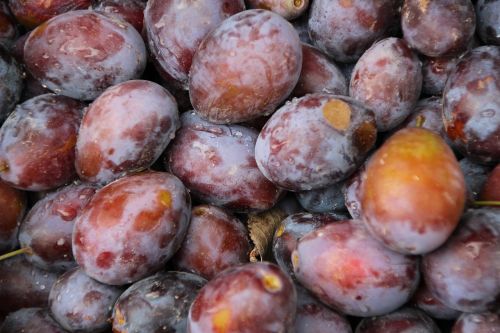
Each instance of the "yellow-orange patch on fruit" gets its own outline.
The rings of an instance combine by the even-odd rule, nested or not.
[[[119,307],[116,307],[114,318],[114,322],[118,325],[124,325],[126,322],[126,320]]]
[[[274,293],[279,291],[282,289],[283,285],[281,280],[280,277],[272,273],[266,273],[262,278],[262,282],[265,289],[269,292]]]
[[[334,128],[341,131],[348,129],[351,122],[351,109],[349,105],[343,101],[335,99],[332,99],[326,103],[323,107],[323,115],[328,124]]]
[[[168,191],[166,191],[162,190],[164,191],[159,191],[158,195],[158,199],[161,204],[167,208],[171,208],[172,206],[172,197],[170,192]]]
[[[419,2],[419,6],[420,10],[424,13],[426,12],[429,4],[429,0],[420,0]]]
[[[299,258],[297,252],[294,251],[292,254],[292,265],[294,268],[298,267],[299,263]]]
[[[340,5],[345,8],[353,7],[352,6],[352,0],[340,0]]]
[[[9,170],[9,166],[7,162],[5,161],[0,161],[0,172],[8,172]]]
[[[276,237],[281,237],[285,229],[284,225],[280,225],[277,230],[276,233]]]
[[[226,333],[230,325],[231,315],[231,310],[227,308],[223,308],[215,313],[212,317],[212,323],[214,332],[221,333]]]
[[[207,210],[203,207],[197,207],[193,209],[192,214],[194,216],[203,216],[207,214]]]

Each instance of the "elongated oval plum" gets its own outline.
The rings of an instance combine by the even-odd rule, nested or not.
[[[182,125],[168,151],[165,162],[169,170],[183,181],[194,196],[208,203],[238,211],[259,210],[266,210],[275,205],[281,195],[282,191],[264,177],[256,165],[254,153],[258,133],[253,129],[239,125],[217,125],[203,120],[193,112],[187,112],[180,117]]]
[[[311,5],[308,27],[310,35],[314,45],[337,61],[342,62],[355,62],[370,45],[377,40],[389,35],[391,28],[399,22],[399,10],[402,0],[314,0]]]
[[[44,308],[23,308],[8,315],[3,323],[0,327],[0,333],[16,333],[20,332],[25,333],[64,333],[66,332],[50,315],[48,310]]]
[[[198,114],[209,121],[217,123],[235,123],[251,120],[263,115],[268,115],[275,111],[276,107],[288,97],[294,88],[299,78],[302,65],[302,51],[299,37],[293,26],[279,15],[267,10],[254,9],[239,13],[227,19],[207,36],[200,45],[194,56],[189,76],[189,88],[191,103]]]
[[[65,13],[57,16],[41,25],[31,32],[26,42],[24,52],[24,59],[27,68],[36,79],[56,93],[82,100],[93,100],[107,88],[118,83],[139,77],[144,71],[146,64],[146,51],[144,43],[140,35],[130,24],[115,17],[90,10],[79,10]]]
[[[424,257],[422,263],[422,273],[430,292],[446,305],[454,309],[465,312],[473,312],[477,313],[497,309],[499,305],[500,293],[500,270],[498,254],[500,250],[500,210],[493,208],[481,208],[483,209],[470,210],[464,214],[461,223],[456,231],[442,247]]]
[[[78,134],[76,145],[76,170],[80,178],[87,181],[104,184],[121,177],[131,172],[135,172],[149,168],[165,149],[175,134],[180,125],[177,104],[174,98],[166,89],[155,83],[143,80],[131,80],[116,85],[108,89],[93,102],[84,115]]]
[[[19,235],[19,242],[21,247],[26,247],[30,248],[30,252],[26,257],[28,261],[41,268],[56,271],[63,271],[76,266],[72,253],[72,238],[74,222],[77,217],[90,200],[96,191],[98,187],[88,184],[72,184],[47,195],[36,203],[30,210],[20,226]]]
[[[377,317],[363,319],[357,327],[355,333],[433,333],[441,333],[441,332],[435,322],[423,312],[419,310],[411,308],[403,308],[389,314]]]
[[[440,136],[429,130],[421,128],[407,128],[397,132],[387,140],[379,150],[375,152],[366,168],[360,196],[363,220],[372,235],[394,251],[410,254],[421,254],[429,252],[441,246],[449,237],[457,225],[464,208],[466,191],[464,176],[452,151]]]
[[[155,63],[161,76],[168,81],[175,81],[175,85],[187,90],[188,86],[188,77],[194,55],[200,43],[208,33],[229,17],[245,9],[244,0],[198,0],[194,1],[176,0],[149,0],[144,13],[144,20],[149,46]]]
[[[27,197],[25,193],[10,186],[0,180],[0,211],[2,215],[0,219],[0,254],[11,250],[15,248],[17,244],[17,238],[19,227],[27,207]]]
[[[53,189],[69,182],[75,178],[76,174],[74,165],[77,134],[81,119],[83,104],[67,97],[51,94],[45,94],[33,98],[17,106],[2,126],[0,130],[0,176],[2,180],[17,188],[32,191],[37,191]]]
[[[354,67],[350,82],[349,95],[358,100],[374,111],[378,129],[382,131],[387,131],[397,126],[408,116],[415,106],[420,95],[422,84],[422,77],[421,64],[417,56],[408,46],[404,40],[395,37],[391,37],[375,43],[364,53]]]
[[[0,123],[2,123],[20,100],[23,88],[23,74],[21,68],[14,58],[6,51],[0,47]]]
[[[110,15],[114,15],[124,21],[130,23],[140,34],[143,29],[144,14],[144,10],[146,6],[145,2],[141,0],[99,0],[93,3],[92,8],[96,11],[100,11],[106,13]]]
[[[487,312],[483,313],[463,313],[453,326],[451,333],[497,333],[500,326],[500,314],[492,312]]]
[[[87,275],[103,283],[115,285],[121,285],[134,282],[159,270],[173,255],[178,249],[188,229],[191,205],[189,195],[180,180],[169,173],[161,172],[148,172],[140,174],[127,176],[109,184],[98,191],[76,220],[73,235],[73,253],[77,262]]]
[[[442,114],[446,131],[453,144],[465,155],[475,161],[482,163],[494,164],[500,162],[500,46],[482,46],[474,49],[463,57],[457,64],[455,68],[450,74],[443,93],[443,110]]]
[[[113,327],[113,332],[117,333],[138,332],[186,332],[187,326],[187,320],[189,308],[200,289],[205,285],[206,280],[194,274],[181,272],[160,272],[135,283],[126,290],[119,298],[114,306],[112,319]]]
[[[299,282],[325,304],[345,314],[364,317],[386,314],[395,310],[406,303],[417,287],[419,279],[417,259],[394,252],[386,248],[370,236],[359,220],[347,220],[328,224],[316,229],[299,239],[291,258],[295,275]]]
[[[278,14],[288,20],[292,20],[298,17],[307,11],[309,4],[309,0],[247,0],[250,8],[257,8],[270,10]]]
[[[204,286],[197,295],[190,308],[188,318],[188,333],[213,333],[268,332],[288,332],[292,330],[295,318],[297,303],[297,298],[295,288],[290,278],[275,265],[270,263],[263,262],[249,264],[229,269],[220,274]]]
[[[268,179],[279,186],[291,191],[300,191],[316,189],[326,187],[344,179],[356,170],[375,143],[377,132],[373,113],[352,99],[347,97],[324,94],[310,94],[286,104],[272,116],[261,131],[257,140],[255,150],[255,157],[259,168]]]

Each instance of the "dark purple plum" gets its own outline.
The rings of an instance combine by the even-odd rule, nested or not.
[[[10,10],[6,2],[0,2],[0,47],[3,47],[5,49],[9,49],[14,43],[19,34],[19,30],[17,26],[17,23]]]
[[[383,316],[363,319],[357,327],[355,333],[439,333],[441,332],[435,322],[423,312],[419,310],[411,308],[404,308]]]
[[[296,193],[297,198],[303,208],[312,213],[326,213],[330,212],[343,213],[346,209],[343,188],[345,186],[345,182],[339,182],[324,188],[314,190],[299,192]]]
[[[467,192],[467,197],[469,204],[473,204],[474,200],[479,200],[479,195],[485,183],[486,183],[491,170],[492,170],[490,166],[483,165],[473,162],[467,158],[463,158],[460,162],[460,167],[463,173],[466,184]]]
[[[500,46],[500,1],[496,0],[479,0],[476,5],[477,23],[477,33],[483,42],[487,44],[491,44],[495,45]]]
[[[423,74],[422,92],[429,95],[434,95],[438,96],[442,95],[448,76],[455,67],[459,59],[458,57],[449,57],[445,56],[443,57],[424,57],[422,64],[422,76]]]
[[[15,59],[4,49],[0,46],[0,125],[5,119],[20,100],[23,88],[23,74],[21,68]]]
[[[10,186],[0,180],[0,210],[1,214],[0,221],[0,254],[13,250],[18,244],[17,238],[19,227],[27,207],[27,197],[25,193]]]
[[[10,313],[6,318],[4,322],[0,327],[0,333],[63,333],[67,332],[50,316],[48,309],[38,308],[24,308],[17,311]]]

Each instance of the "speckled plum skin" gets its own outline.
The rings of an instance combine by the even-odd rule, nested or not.
[[[314,0],[311,5],[308,27],[312,41],[318,48],[339,62],[355,62],[370,45],[375,41],[388,35],[389,31],[399,20],[399,11],[402,1],[398,0]]]
[[[371,318],[366,318],[362,320],[356,329],[355,333],[441,333],[441,332],[435,322],[423,312],[419,310],[411,308],[404,308],[383,316]]]
[[[395,251],[407,254],[422,254],[430,252],[442,245],[456,228],[465,205],[466,192],[464,176],[452,151],[442,138],[432,131],[421,128],[405,128],[392,135],[374,154],[367,165],[360,193],[363,221],[373,236]]]
[[[288,20],[292,20],[300,16],[306,12],[308,8],[309,4],[309,0],[247,0],[249,8],[260,9],[265,9],[270,10],[278,14]]]
[[[88,9],[91,5],[92,0],[25,0],[21,1],[15,0],[8,0],[9,6],[16,18],[18,22],[28,29],[32,29],[43,23],[51,18],[69,11],[72,11],[80,9]]]
[[[477,33],[483,42],[487,44],[491,44],[500,46],[500,1],[496,0],[480,0],[476,2],[477,25]]]
[[[22,308],[33,307],[46,307],[48,301],[50,289],[57,279],[58,274],[53,272],[43,270],[34,266],[25,260],[23,256],[18,256],[0,262],[0,319],[9,313],[16,311]]]
[[[23,88],[23,76],[21,68],[14,58],[2,48],[0,46],[0,123],[2,123],[20,100]]]
[[[48,310],[43,308],[23,308],[8,315],[3,323],[0,327],[0,333],[16,333],[20,332],[25,333],[65,333],[66,331],[61,327],[58,324],[50,315]]]
[[[144,10],[146,6],[145,2],[141,0],[99,0],[92,5],[94,11],[100,11],[106,13],[110,15],[114,15],[120,19],[129,23],[140,33],[143,28],[144,14]]]
[[[228,212],[215,206],[209,205],[200,205],[192,209],[190,225],[185,238],[181,247],[172,260],[172,264],[179,270],[191,272],[204,277],[209,280],[222,271],[227,268],[248,262],[250,247],[250,242],[248,238],[248,230],[242,222]]]
[[[391,37],[377,42],[370,47],[361,57],[355,66],[350,82],[349,95],[365,104],[369,108],[374,111],[378,130],[387,131],[397,126],[408,116],[415,106],[420,95],[422,84],[422,77],[421,64],[417,56],[408,46],[404,40],[395,37]]]
[[[190,190],[192,194],[205,202],[238,211],[259,210],[266,210],[275,205],[280,196],[281,191],[261,174],[255,162],[254,151],[258,133],[253,129],[238,125],[221,125],[213,124],[203,120],[193,112],[182,114],[181,119],[182,125],[168,151],[165,162],[172,173],[181,179]]]
[[[324,94],[310,94],[286,104],[273,114],[260,133],[256,143],[255,156],[259,168],[268,179],[279,186],[291,191],[300,191],[316,189],[326,187],[346,178],[362,163],[364,158],[375,142],[377,133],[373,113],[357,102],[347,97]]]
[[[0,180],[0,211],[2,212],[2,216],[0,219],[0,253],[8,252],[16,247],[17,243],[17,237],[19,226],[24,216],[27,206],[27,197],[25,193],[10,186]]]
[[[76,145],[76,171],[81,179],[91,182],[104,184],[130,173],[146,169],[152,165],[165,149],[175,134],[180,125],[177,104],[173,96],[164,88],[153,82],[141,80],[131,80],[116,85],[108,89],[93,102],[84,115],[78,134]]]
[[[295,288],[289,277],[275,265],[267,262],[259,262],[228,269],[207,283],[200,291],[190,307],[188,318],[188,333],[250,333],[257,332],[268,333],[291,332],[294,324],[297,304],[297,298]]]
[[[26,256],[27,260],[39,267],[44,269],[56,271],[63,271],[76,266],[72,253],[72,238],[74,221],[96,192],[97,187],[89,184],[72,184],[47,195],[33,206],[20,226],[19,235],[19,242],[21,247],[29,247],[32,253]]]
[[[347,220],[328,224],[309,233],[301,238],[292,254],[292,262],[295,275],[299,282],[325,304],[345,314],[363,317],[386,314],[398,308],[406,302],[417,287],[419,278],[417,259],[390,251],[370,236],[359,220]]]
[[[19,29],[17,28],[17,24],[6,2],[0,2],[0,45],[6,49],[8,49],[12,46],[16,39],[19,34]]]
[[[234,123],[247,121],[274,112],[278,105],[288,97],[294,88],[299,78],[302,65],[302,49],[298,35],[293,26],[279,15],[267,10],[255,9],[239,13],[226,20],[209,34],[200,45],[194,56],[189,76],[190,100],[196,112],[205,119],[215,123]]]
[[[93,100],[107,88],[118,83],[137,78],[142,74],[146,65],[146,51],[144,43],[140,35],[130,24],[115,17],[89,10],[78,10],[69,12],[59,15],[39,26],[32,31],[26,42],[24,52],[24,59],[27,68],[36,79],[56,93],[82,100]]]
[[[456,322],[453,327],[451,333],[498,333],[500,325],[500,314],[491,312],[479,313],[481,314],[466,313],[462,314],[460,318]]]
[[[498,164],[491,172],[482,187],[480,194],[480,199],[488,201],[500,201],[500,164]]]
[[[289,216],[281,222],[279,226],[276,230],[273,238],[272,249],[274,259],[281,269],[286,272],[292,277],[294,277],[291,255],[296,246],[299,239],[308,233],[324,225],[335,222],[338,220],[334,215],[328,214],[297,213]]]
[[[314,93],[327,93],[337,95],[347,95],[348,89],[348,84],[343,74],[335,63],[313,46],[306,44],[302,44],[303,61],[302,66],[302,70],[297,84],[292,93],[293,96],[297,97],[301,97],[307,94]]]
[[[343,213],[346,209],[343,188],[346,182],[339,182],[324,188],[309,191],[297,192],[296,196],[301,206],[307,211],[313,213],[323,213],[334,212]]]
[[[78,129],[81,119],[83,104],[67,97],[51,94],[43,94],[18,105],[1,127],[0,132],[0,176],[2,180],[17,188],[26,190],[35,191],[54,189],[69,182],[75,178],[76,174],[74,165],[75,157],[75,147]]]
[[[206,35],[223,21],[229,17],[245,9],[244,0],[196,0],[192,1],[176,0],[150,0],[147,4],[144,20],[150,50],[159,72],[166,80],[173,81],[184,89],[188,89],[188,75],[191,67],[193,56],[199,45]]]
[[[77,262],[87,275],[103,283],[114,285],[121,285],[134,282],[159,270],[173,255],[179,248],[188,228],[191,206],[189,194],[179,179],[168,173],[162,172],[148,172],[140,174],[127,176],[109,184],[98,191],[76,220],[73,235],[73,253]]]
[[[498,254],[500,250],[500,210],[493,208],[482,208],[465,213],[457,230],[441,248],[425,256],[422,263],[422,273],[431,292],[446,305],[454,309],[465,312],[484,312],[498,307],[500,292],[500,268],[498,264]]]
[[[110,326],[108,319],[111,314],[111,310],[115,302],[123,291],[120,288],[100,283],[86,275],[81,268],[74,268],[61,275],[53,285],[49,295],[49,308],[53,317],[62,327],[70,332],[91,333],[96,333],[106,331]]]
[[[426,283],[421,283],[419,287],[411,299],[410,304],[411,304],[427,313],[427,314],[433,318],[447,320],[455,320],[460,316],[461,312],[457,310],[453,309],[449,307],[444,304],[432,294],[425,284]]]
[[[194,274],[182,272],[159,272],[159,273],[137,282],[130,287],[120,296],[113,309],[113,332],[117,333],[140,332],[172,332],[181,333],[186,332],[188,311],[191,304],[199,291],[199,289],[205,285],[206,280]]]
[[[463,57],[451,73],[445,87],[443,94],[443,119],[448,136],[461,152],[473,160],[482,163],[494,164],[500,162],[500,46],[483,46],[474,49]]]
[[[446,55],[455,55],[463,52],[466,48],[468,43],[474,34],[476,23],[476,19],[473,5],[470,0],[435,0],[431,1],[411,0],[405,0],[403,4],[401,15],[401,23],[404,37],[410,46],[426,56],[434,57]]]

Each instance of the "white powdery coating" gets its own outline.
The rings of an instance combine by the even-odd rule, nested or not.
[[[93,102],[85,114],[80,127],[76,147],[76,169],[80,177],[88,181],[100,183],[107,183],[124,175],[131,171],[136,171],[149,168],[165,149],[175,134],[180,125],[177,104],[173,96],[165,89],[156,83],[140,80],[133,80],[119,84],[108,89]],[[98,166],[86,154],[95,154],[94,150],[99,150],[100,162]],[[85,149],[88,143],[93,147],[91,153]],[[92,169],[92,174],[85,173],[87,167]]]
[[[23,74],[17,63],[12,57],[0,50],[0,121],[6,118],[9,113],[15,106],[21,97],[23,82]]]
[[[500,332],[500,316],[498,313],[490,312],[483,313],[463,313],[457,321],[453,327],[452,333],[496,333]]]
[[[40,26],[32,32],[26,41],[24,51],[25,61],[28,69],[41,83],[56,93],[83,100],[93,100],[108,87],[124,81],[139,77],[145,69],[146,63],[146,48],[140,35],[129,23],[122,21],[115,17],[89,10],[78,10],[65,13],[55,17]]]

